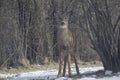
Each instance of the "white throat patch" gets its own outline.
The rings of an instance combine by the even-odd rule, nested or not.
[[[65,25],[59,27],[63,29],[66,28],[68,27]]]

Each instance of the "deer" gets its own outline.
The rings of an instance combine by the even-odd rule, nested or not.
[[[71,57],[72,59],[72,56],[74,61],[77,74],[78,75],[80,74],[78,65],[76,57],[77,42],[77,40],[76,33],[71,30],[70,31],[69,24],[69,17],[68,16],[62,17],[60,24],[58,27],[57,32],[57,40],[58,44],[59,56],[59,69],[57,77],[65,76],[66,72],[66,64],[68,64],[68,75],[70,78],[72,74],[71,71]],[[62,74],[62,70],[63,68],[63,72]]]

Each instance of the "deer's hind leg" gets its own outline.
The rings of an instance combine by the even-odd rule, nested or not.
[[[71,77],[71,54],[68,54],[68,76]]]
[[[73,57],[75,64],[77,75],[79,75],[80,74],[78,65],[77,60],[74,54]]]

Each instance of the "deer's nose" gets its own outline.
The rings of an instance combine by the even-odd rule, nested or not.
[[[65,23],[63,22],[61,22],[61,25],[65,25]]]

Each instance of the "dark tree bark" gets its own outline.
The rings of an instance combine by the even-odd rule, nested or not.
[[[84,2],[83,8],[84,7],[83,9],[85,13],[87,21],[88,26],[87,28],[89,36],[91,40],[91,42],[93,45],[93,47],[92,48],[96,50],[100,57],[103,64],[105,70],[110,70],[114,72],[119,72],[120,70],[120,58],[119,53],[120,47],[118,46],[120,46],[119,42],[120,42],[119,38],[120,36],[120,27],[116,24],[119,24],[119,16],[118,14],[118,18],[115,24],[116,25],[113,25],[112,20],[108,6],[107,0],[103,1],[97,1],[87,0],[85,4]],[[85,5],[87,6],[84,6]]]
[[[85,25],[83,12],[81,7],[82,3],[81,0],[0,0],[0,56],[0,66],[7,66],[7,67],[20,65],[33,64],[44,64],[46,59],[50,60],[57,61],[57,60],[59,56],[59,52],[57,48],[57,39],[56,41],[57,36],[56,34],[57,30],[56,27],[59,26],[60,20],[59,16],[60,17],[64,14],[69,16],[70,17],[69,21],[71,30],[76,31],[78,39],[77,50],[78,60],[80,55],[81,60],[86,61],[92,61],[97,59],[98,58],[94,51],[90,49],[91,42],[90,41],[86,32],[80,27]],[[114,29],[116,35],[117,34],[119,33],[115,31],[118,31],[119,19],[116,22]],[[103,24],[100,22],[104,21],[101,17],[97,11],[96,19],[100,17],[102,19],[98,20],[100,19],[97,20],[99,24]],[[118,42],[119,44],[120,42],[120,37],[118,37]],[[108,20],[107,19],[106,14],[104,19]],[[107,38],[111,38],[110,34]],[[120,49],[120,45],[117,45],[119,47]],[[120,52],[120,51],[118,48],[118,52]],[[117,43],[117,41],[113,41]],[[111,21],[114,22],[114,21],[116,20]],[[109,23],[111,22],[110,20]],[[103,40],[98,40],[101,41]]]

